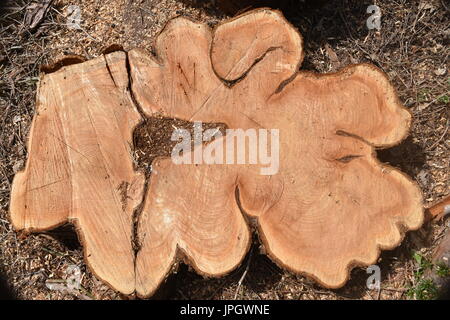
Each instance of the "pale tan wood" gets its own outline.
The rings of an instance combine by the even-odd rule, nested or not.
[[[373,149],[396,145],[407,136],[412,116],[399,102],[393,88],[381,71],[370,65],[354,65],[334,74],[321,75],[299,71],[303,56],[303,43],[300,35],[277,10],[259,9],[224,22],[212,30],[205,25],[182,18],[172,19],[156,39],[154,56],[139,49],[128,52],[129,72],[125,52],[115,52],[84,63],[66,67],[42,77],[38,94],[38,104],[29,142],[29,157],[25,171],[16,176],[13,186],[11,217],[15,228],[33,231],[51,228],[68,220],[77,224],[86,253],[86,260],[96,274],[115,289],[127,294],[134,292],[143,297],[151,296],[182,258],[204,276],[222,276],[237,267],[249,250],[251,235],[251,224],[255,226],[268,255],[278,264],[290,270],[310,276],[326,287],[340,287],[345,283],[353,266],[376,263],[380,249],[393,248],[399,244],[405,231],[419,228],[423,220],[422,195],[417,185],[399,171],[378,162]],[[146,189],[143,175],[134,170],[130,153],[131,133],[141,117],[128,92],[129,78],[134,99],[146,116],[161,115],[191,121],[226,123],[229,128],[280,129],[280,169],[276,175],[260,176],[261,165],[175,165],[170,158],[155,160],[144,202],[142,193]],[[133,212],[141,203],[143,211],[137,210],[137,231],[133,233]],[[220,143],[220,139],[211,143],[212,148]],[[135,239],[139,248],[131,246]]]
[[[241,221],[250,217],[256,218],[260,237],[269,256],[283,267],[310,276],[326,287],[341,287],[348,278],[349,270],[356,265],[368,265],[376,262],[380,249],[391,249],[399,244],[406,230],[417,229],[423,222],[422,195],[417,185],[399,171],[378,162],[374,154],[374,147],[387,147],[398,143],[407,135],[412,116],[400,103],[392,87],[383,73],[370,65],[351,66],[335,74],[320,75],[297,71],[303,57],[301,36],[278,12],[264,9],[250,12],[219,25],[215,30],[183,18],[172,20],[156,40],[156,58],[140,50],[129,52],[133,90],[143,110],[149,116],[156,113],[193,121],[224,122],[231,128],[272,128],[280,130],[280,172],[272,176],[259,176],[259,166],[243,165],[175,165],[167,158],[156,161],[138,231],[142,238],[142,248],[137,257],[137,293],[143,296],[150,295],[169,272],[177,259],[177,248],[183,252],[189,262],[198,272],[211,276],[217,276],[238,266],[248,247],[249,236]],[[235,210],[239,202],[242,212]],[[238,189],[239,199],[234,197]]]
[[[131,132],[141,118],[130,99],[126,66],[126,56],[124,52],[115,52],[84,63],[64,67],[59,71],[41,76],[38,94],[37,108],[28,144],[29,156],[25,171],[17,174],[13,184],[11,206],[11,219],[15,228],[30,231],[46,230],[68,221],[75,224],[84,247],[86,261],[99,277],[121,292],[129,294],[134,292],[134,253],[131,242],[133,226],[132,220],[133,210],[142,200],[144,176],[134,171],[131,153]]]

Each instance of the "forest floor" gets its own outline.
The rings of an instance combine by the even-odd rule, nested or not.
[[[179,15],[185,15],[213,26],[237,11],[249,9],[248,5],[223,11],[219,1],[135,0],[54,0],[42,22],[31,31],[25,17],[30,0],[1,1],[0,30],[0,269],[4,272],[19,299],[128,299],[106,286],[92,274],[83,261],[82,248],[72,227],[68,225],[49,232],[24,235],[13,230],[8,215],[11,186],[15,173],[23,168],[27,155],[26,143],[35,108],[35,96],[40,66],[53,63],[67,55],[76,54],[89,59],[101,55],[103,50],[113,44],[120,44],[126,51],[137,46],[151,51],[153,39],[169,19]],[[447,1],[436,0],[422,1],[417,0],[373,1],[381,10],[381,30],[367,30],[366,21],[370,15],[366,10],[372,1],[350,0],[326,1],[325,5],[308,5],[299,0],[282,1],[279,8],[291,23],[299,29],[305,40],[306,52],[302,69],[323,73],[334,72],[350,64],[366,62],[376,65],[386,73],[396,89],[401,100],[414,116],[414,123],[409,137],[401,144],[393,148],[378,151],[379,158],[409,174],[421,186],[426,207],[449,194],[450,180],[449,124],[450,114],[450,76],[449,72],[450,6]],[[242,265],[228,276],[217,279],[203,279],[184,265],[162,286],[155,298],[180,299],[401,299],[426,298],[430,296],[420,284],[420,274],[425,262],[448,229],[448,221],[443,220],[426,224],[417,231],[409,232],[399,247],[382,253],[378,262],[382,279],[380,290],[369,290],[366,285],[367,273],[365,267],[352,270],[351,278],[343,288],[336,290],[322,288],[311,280],[280,269],[265,256],[259,253],[259,245],[256,239],[249,255]],[[49,289],[46,283],[65,281],[67,267],[76,264],[81,270],[82,290],[73,292],[63,292]],[[69,28],[78,11],[80,13],[81,29]]]

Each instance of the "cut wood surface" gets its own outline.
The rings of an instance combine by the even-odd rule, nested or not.
[[[315,279],[324,286],[334,288],[344,285],[353,266],[375,264],[381,249],[393,248],[400,243],[405,231],[419,228],[423,221],[422,195],[418,187],[403,173],[377,161],[374,149],[392,146],[401,142],[408,133],[412,116],[400,103],[393,88],[380,70],[370,65],[352,65],[337,73],[322,75],[299,71],[303,56],[303,43],[300,34],[276,11],[262,9],[252,11],[221,24],[212,30],[205,25],[183,18],[172,19],[156,39],[154,56],[140,49],[112,53],[84,63],[68,66],[42,77],[38,94],[38,105],[29,143],[29,157],[25,171],[17,175],[14,181],[10,216],[16,229],[45,230],[69,220],[77,224],[86,253],[87,262],[98,276],[117,290],[145,297],[152,295],[181,258],[204,276],[221,276],[236,268],[247,254],[250,245],[253,220],[266,253],[280,266]],[[146,117],[161,116],[191,121],[222,123],[234,129],[279,129],[279,171],[272,175],[260,175],[263,165],[240,164],[176,164],[169,158],[154,160],[147,188],[142,174],[133,169],[130,146],[132,131],[140,119],[138,108]],[[212,151],[226,136],[207,144]],[[137,224],[135,231],[132,217],[135,209]],[[138,248],[131,246],[136,240]]]
[[[126,56],[124,52],[116,52],[84,63],[66,67],[56,72],[42,76],[39,87],[36,112],[28,145],[29,155],[25,171],[17,174],[13,183],[11,206],[11,218],[15,229],[36,230],[46,230],[71,220],[77,226],[85,251],[86,261],[99,277],[121,292],[131,294],[134,290],[134,252],[132,246],[132,221],[133,211],[142,200],[142,193],[145,180],[143,174],[134,171],[130,148],[132,130],[141,118],[132,103],[128,91],[128,79],[126,67]]]

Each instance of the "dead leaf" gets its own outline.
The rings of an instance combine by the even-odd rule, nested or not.
[[[443,68],[440,68],[434,71],[434,72],[437,76],[441,76],[445,75],[447,71],[446,68],[442,67]]]
[[[24,19],[24,26],[31,30],[35,29],[43,20],[44,19],[53,0],[42,0],[42,2],[38,3],[31,3],[26,9],[26,13]]]
[[[327,42],[325,45],[326,52],[331,62],[333,70],[339,68],[340,64],[339,58],[335,52]]]

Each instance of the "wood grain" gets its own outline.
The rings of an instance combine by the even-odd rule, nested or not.
[[[144,176],[134,171],[131,155],[131,132],[140,119],[127,91],[128,83],[125,52],[115,52],[84,63],[65,67],[56,72],[41,77],[38,93],[37,108],[28,145],[29,155],[25,171],[17,174],[13,184],[11,206],[11,219],[15,228],[36,231],[49,229],[68,221],[75,224],[84,247],[86,261],[99,277],[121,292],[128,294],[134,293],[134,252],[131,244],[133,211],[142,200]]]
[[[45,230],[70,220],[78,226],[86,253],[86,260],[96,274],[115,289],[127,294],[134,292],[143,297],[151,296],[182,259],[204,276],[222,276],[238,266],[248,252],[252,231],[257,231],[268,255],[280,266],[313,278],[325,287],[336,288],[344,285],[353,266],[375,264],[381,250],[397,247],[406,231],[419,228],[423,221],[422,195],[417,185],[401,172],[377,161],[374,149],[397,145],[407,136],[412,116],[401,104],[385,75],[375,67],[366,64],[349,66],[337,73],[321,75],[299,70],[303,57],[303,39],[278,11],[260,8],[222,23],[213,29],[185,18],[177,18],[170,21],[155,40],[154,55],[140,49],[113,53],[45,75],[41,78],[37,110],[31,133],[27,166],[14,180],[11,207],[11,218],[16,229]],[[145,181],[143,175],[133,169],[130,147],[132,131],[140,119],[138,108],[148,117],[159,115],[191,121],[222,123],[234,129],[279,129],[280,145],[279,172],[273,175],[260,175],[261,164],[208,164],[177,165],[167,158],[155,160],[144,199]],[[140,204],[144,205],[138,213],[137,230],[133,230],[133,212]],[[211,147],[220,144],[225,137],[211,142]],[[134,239],[140,244],[136,251],[132,246]],[[128,90],[130,85],[136,106]]]
[[[151,294],[166,275],[176,259],[176,248],[181,249],[198,272],[216,276],[239,265],[248,247],[248,232],[239,221],[251,217],[256,218],[260,237],[270,257],[282,267],[310,276],[326,287],[338,288],[346,282],[350,269],[356,265],[369,265],[376,262],[380,249],[391,249],[399,244],[405,231],[419,228],[423,222],[422,196],[417,186],[401,172],[378,162],[373,149],[395,145],[406,137],[411,121],[411,115],[400,103],[386,77],[381,71],[370,65],[351,66],[335,74],[321,75],[298,71],[303,55],[302,39],[294,28],[276,11],[257,10],[226,22],[211,30],[205,26],[182,18],[170,21],[156,41],[156,56],[152,57],[141,50],[129,52],[133,89],[148,117],[156,113],[193,121],[224,122],[231,128],[280,129],[280,171],[274,176],[259,176],[259,165],[175,165],[168,159],[158,160],[153,166],[157,172],[151,180],[139,233],[158,236],[144,236],[142,249],[137,258],[137,292],[144,296]],[[170,255],[157,254],[159,246],[170,247]],[[236,203],[240,204],[241,214],[234,209]],[[226,235],[230,245],[228,249],[223,239]]]

